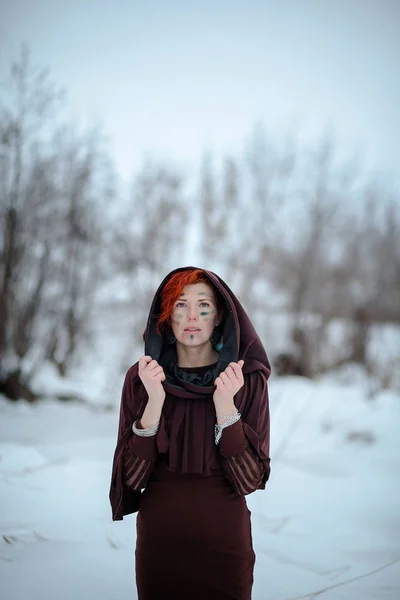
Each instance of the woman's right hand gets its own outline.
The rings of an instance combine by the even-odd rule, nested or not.
[[[163,369],[156,360],[152,360],[150,356],[145,355],[145,356],[140,357],[138,364],[138,370],[139,376],[147,392],[150,399],[164,401],[166,395],[162,383],[166,378]]]

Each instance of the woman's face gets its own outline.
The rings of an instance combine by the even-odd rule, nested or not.
[[[198,283],[185,286],[180,297],[175,303],[174,307],[171,314],[171,326],[177,341],[186,346],[193,347],[199,346],[209,341],[215,325],[219,324],[216,304],[212,286],[205,283]]]

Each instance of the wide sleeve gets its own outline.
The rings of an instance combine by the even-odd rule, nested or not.
[[[223,429],[222,436],[220,443],[220,454],[225,474],[230,480],[237,493],[241,495],[249,494],[258,489],[264,477],[265,469],[263,463],[252,448],[243,430],[243,424],[241,419],[234,424]]]
[[[235,424],[223,429],[219,446],[219,450],[225,473],[232,483],[237,492],[241,494],[247,494],[259,489],[264,489],[270,475],[270,421],[268,388],[267,381],[269,373],[259,370],[254,372],[246,374],[244,385],[235,397],[235,404],[242,416]]]
[[[131,488],[125,484],[126,468],[125,454],[124,452],[127,447],[133,449],[133,452],[138,452],[137,456],[146,459],[146,456],[140,453],[139,442],[133,442],[132,424],[141,417],[147,400],[147,395],[144,387],[138,375],[138,363],[135,363],[126,373],[122,389],[119,419],[117,442],[114,454],[112,469],[112,473],[109,497],[112,511],[112,520],[122,520],[124,516],[137,511],[139,507],[140,495],[140,490]]]
[[[132,431],[132,436],[127,443],[123,451],[123,480],[125,486],[134,491],[139,491],[144,488],[156,465],[158,455],[157,446],[157,435],[146,437],[135,435]],[[137,425],[141,428],[140,423]]]

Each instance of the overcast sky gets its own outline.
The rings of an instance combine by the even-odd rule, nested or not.
[[[144,156],[171,158],[183,164],[195,164],[205,149],[239,152],[258,120],[276,137],[295,127],[304,139],[312,139],[325,129],[335,132],[339,154],[344,156],[363,151],[367,164],[398,178],[400,171],[400,0],[258,0],[183,0],[146,1],[62,0],[0,0],[0,67],[3,72],[10,59],[17,56],[22,42],[28,42],[35,63],[50,67],[54,79],[68,90],[70,111],[83,123],[102,121],[111,139],[111,148],[119,172],[125,177],[138,167]]]

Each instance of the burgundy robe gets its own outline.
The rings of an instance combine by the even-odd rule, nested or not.
[[[175,346],[171,346],[154,330],[160,309],[160,292],[171,274],[181,270],[196,267],[185,267],[171,272],[159,286],[152,303],[144,336],[146,353],[163,366],[167,378],[163,383],[166,394],[159,433],[149,438],[134,436],[131,423],[141,418],[147,402],[147,394],[138,375],[138,362],[127,371],[122,392],[118,438],[114,458],[110,495],[113,520],[120,520],[126,515],[137,511],[136,576],[139,600],[152,600],[165,597],[217,600],[250,600],[255,557],[252,546],[250,514],[244,496],[257,488],[264,489],[270,473],[269,442],[269,411],[267,381],[270,374],[270,365],[263,346],[246,313],[234,294],[218,276],[209,271],[204,271],[224,297],[226,308],[223,329],[223,346],[217,363],[198,369],[185,369],[178,367]],[[213,404],[214,380],[229,363],[244,359],[244,385],[235,396],[234,402],[242,416],[236,424],[224,429],[220,443],[217,447],[214,440],[215,410]]]

